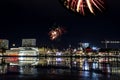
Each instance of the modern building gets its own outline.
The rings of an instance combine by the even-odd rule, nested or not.
[[[36,39],[22,39],[22,47],[35,47],[36,45]]]
[[[39,54],[38,48],[32,47],[20,47],[18,48],[11,48],[10,50],[6,50],[6,53],[3,54],[6,56],[38,56]]]
[[[9,40],[5,39],[0,39],[0,50],[1,48],[8,49],[9,47]]]
[[[5,52],[4,56],[8,56],[9,57],[5,57],[5,61],[6,63],[10,63],[10,65],[24,65],[33,64],[34,66],[34,63],[38,60],[36,56],[40,55],[39,54],[38,48],[32,47],[21,47],[17,48],[11,48],[10,50],[6,50],[6,54]]]

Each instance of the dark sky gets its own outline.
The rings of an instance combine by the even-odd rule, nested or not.
[[[82,16],[74,13],[66,9],[59,1],[60,0],[0,0],[0,38],[4,38],[9,39],[11,43],[15,43],[18,44],[22,38],[36,38],[39,45],[46,43],[44,44],[54,43],[59,44],[59,43],[63,44],[66,43],[66,45],[71,44],[76,44],[81,41],[84,42],[89,42],[94,45],[97,45],[102,40],[106,40],[104,39],[111,40],[120,40],[120,28],[119,30],[120,24],[120,1],[118,0],[106,0],[107,7],[105,12],[102,14],[101,14],[94,16]],[[49,38],[48,33],[53,25],[54,24],[60,25],[66,28],[67,32],[63,35],[57,40],[55,41],[51,41]]]

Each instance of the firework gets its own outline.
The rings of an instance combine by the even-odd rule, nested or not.
[[[63,0],[64,4],[67,8],[73,10],[71,11],[77,12],[83,15],[85,15],[85,13],[87,10],[91,13],[95,15],[95,11],[96,9],[100,11],[101,13],[104,8],[104,1],[102,0]]]
[[[49,33],[50,39],[53,40],[57,39],[58,37],[62,35],[65,31],[62,27],[58,27],[54,29],[52,29]]]

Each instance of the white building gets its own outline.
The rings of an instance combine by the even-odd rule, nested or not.
[[[0,39],[0,48],[8,49],[9,47],[9,41],[6,39]]]
[[[38,48],[32,47],[20,47],[18,48],[13,48],[9,50],[6,50],[6,53],[3,55],[7,56],[11,56],[10,57],[6,57],[5,60],[7,63],[10,63],[10,65],[29,65],[27,64],[33,65],[38,64],[35,62],[39,59],[35,56],[38,56],[39,53]]]
[[[36,45],[36,39],[22,39],[22,47],[35,47]]]

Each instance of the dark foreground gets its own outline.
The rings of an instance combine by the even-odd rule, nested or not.
[[[51,69],[53,68],[49,69],[45,69],[41,68],[37,69],[33,68],[33,70],[29,71],[24,71],[24,72],[22,71],[18,73],[19,72],[9,72],[6,74],[1,74],[0,76],[0,80],[118,80],[120,79],[119,75],[105,74],[98,73],[91,71],[81,71],[66,69]],[[30,69],[32,68],[28,68],[28,70]]]

